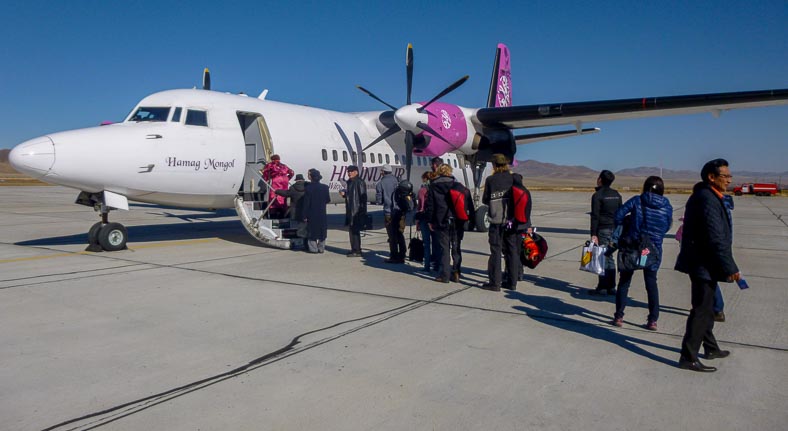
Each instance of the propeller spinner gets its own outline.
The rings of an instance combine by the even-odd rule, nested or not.
[[[391,126],[362,150],[367,150],[381,141],[399,132],[404,130],[406,153],[406,170],[407,180],[410,181],[414,144],[418,133],[427,132],[439,139],[446,141],[438,132],[428,125],[428,114],[424,111],[429,105],[453,91],[464,83],[470,77],[466,75],[455,82],[424,104],[411,104],[412,81],[413,75],[413,51],[412,44],[408,44],[406,55],[406,74],[407,78],[406,99],[406,105],[398,108],[386,102],[365,88],[357,86],[361,91],[390,108],[393,112],[393,116],[395,124]]]

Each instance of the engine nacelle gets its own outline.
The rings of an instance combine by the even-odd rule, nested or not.
[[[469,126],[467,118],[459,106],[435,101],[420,113],[426,114],[428,130],[416,135],[414,142],[414,153],[427,156],[440,156],[448,152],[457,150],[469,143]]]
[[[513,133],[507,129],[486,129],[481,133],[476,133],[473,139],[472,149],[476,151],[476,160],[480,162],[486,162],[491,161],[493,154],[499,153],[505,155],[509,160],[513,160],[516,150],[516,143]]]

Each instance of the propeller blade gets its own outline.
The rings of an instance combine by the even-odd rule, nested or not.
[[[378,101],[395,111],[397,110],[397,108],[386,102],[381,99],[369,91],[364,88],[360,86],[357,86],[357,88],[368,95],[374,99]]]
[[[413,159],[412,155],[414,146],[414,136],[412,132],[406,130],[405,134],[406,156],[406,178],[410,183],[411,175],[411,170]]]
[[[418,128],[427,132],[439,139],[447,143],[450,143],[436,131],[427,124],[424,123],[419,121],[416,125]]]
[[[203,89],[205,90],[209,90],[211,89],[211,85],[210,72],[208,68],[205,68],[203,74]]]
[[[411,103],[412,80],[413,76],[413,53],[412,44],[409,43],[407,48],[406,59],[407,88],[406,105],[410,105]]]
[[[417,110],[422,113],[424,109],[432,103],[453,91],[465,82],[470,77],[467,75],[458,80],[454,83],[449,86]]]
[[[400,131],[402,129],[397,125],[395,124],[387,130],[372,142],[362,149],[362,151],[366,151],[369,148],[383,140]]]

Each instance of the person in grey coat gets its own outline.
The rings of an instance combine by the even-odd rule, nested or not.
[[[327,237],[327,220],[326,207],[330,200],[329,190],[327,185],[320,183],[322,177],[319,171],[315,169],[310,169],[308,173],[310,181],[305,187],[305,193],[303,199],[303,212],[304,220],[307,224],[307,236],[308,252],[313,253],[324,253],[325,249],[325,241]]]

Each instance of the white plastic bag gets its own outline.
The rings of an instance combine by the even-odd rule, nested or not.
[[[604,275],[605,271],[605,258],[606,247],[587,242],[582,251],[579,270],[590,272],[599,275]]]

